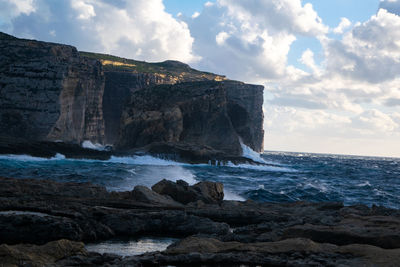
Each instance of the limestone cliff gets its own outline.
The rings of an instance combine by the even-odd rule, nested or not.
[[[78,143],[84,140],[90,140],[94,142],[102,142],[104,138],[104,125],[102,111],[102,102],[104,87],[104,76],[100,62],[80,56],[76,48],[70,46],[15,38],[5,34],[0,33],[0,132],[2,136],[8,136],[24,138],[30,140],[59,140]]]
[[[85,140],[113,145],[119,150],[133,150],[158,144],[159,152],[183,150],[191,152],[196,151],[203,155],[241,155],[240,141],[257,151],[262,151],[263,137],[263,87],[228,80],[223,76],[196,70],[181,62],[173,61],[150,63],[101,54],[79,52],[72,46],[21,39],[0,33],[0,136],[10,140],[14,139],[32,141],[62,141],[68,143],[80,143]],[[7,151],[14,151],[7,143]]]
[[[202,82],[189,82],[172,85],[161,85],[150,87],[134,92],[123,114],[121,122],[121,131],[118,146],[122,148],[142,147],[154,143],[185,144],[189,146],[196,145],[197,149],[202,148],[224,152],[228,155],[240,156],[241,152],[240,140],[257,151],[261,151],[263,135],[262,124],[263,118],[261,110],[263,86],[248,85],[240,82],[230,81],[219,82],[215,81],[204,81]]]
[[[97,59],[102,63],[106,79],[103,103],[103,111],[105,126],[106,143],[113,144],[118,141],[121,128],[121,117],[126,105],[130,100],[132,93],[138,90],[160,84],[174,84],[183,82],[206,81],[222,81],[227,79],[223,76],[206,72],[202,72],[191,68],[186,64],[176,61],[169,60],[158,63],[152,63],[122,58],[110,55],[85,52],[80,52],[82,56],[93,59]]]

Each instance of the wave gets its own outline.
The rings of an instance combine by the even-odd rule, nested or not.
[[[54,157],[50,158],[36,157],[28,155],[14,155],[10,154],[4,155],[0,155],[0,160],[20,161],[25,162],[35,162],[58,161],[56,160],[94,163],[98,162],[118,164],[136,165],[151,166],[165,166],[198,167],[211,167],[216,168],[225,167],[245,169],[262,171],[275,172],[296,172],[298,171],[289,168],[277,166],[256,165],[248,164],[234,164],[231,162],[225,163],[227,164],[217,166],[209,164],[193,164],[185,163],[154,157],[149,155],[137,156],[127,156],[121,157],[117,156],[113,156],[108,160],[84,159],[76,159],[66,158],[64,155],[57,153]]]
[[[266,164],[267,162],[262,158],[260,154],[256,152],[249,147],[247,146],[240,140],[240,144],[242,149],[242,156],[249,159],[253,160],[255,162]]]
[[[227,166],[225,167],[237,168],[253,170],[259,171],[276,172],[297,172],[297,170],[285,167],[276,166],[262,165],[242,164],[233,164],[232,162],[228,162],[228,164],[224,166]]]
[[[113,156],[108,160],[105,162],[116,163],[128,164],[141,165],[145,165],[166,166],[180,166],[189,165],[191,164],[187,164],[165,159],[157,158],[149,155],[146,155],[142,156],[129,156],[121,157]]]
[[[241,201],[245,201],[246,199],[237,194],[231,192],[225,189],[224,190],[224,200],[230,200]]]
[[[28,155],[16,155],[12,154],[0,155],[0,160],[10,160],[15,161],[34,162],[42,162],[52,160],[50,161],[59,160],[64,160],[66,159],[64,155],[57,153],[54,157],[48,158],[40,157],[36,157]]]

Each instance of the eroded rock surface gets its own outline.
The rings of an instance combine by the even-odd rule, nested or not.
[[[116,255],[89,253],[79,250],[62,259],[56,255],[48,262],[54,262],[54,266],[78,266],[94,264],[100,266],[199,265],[216,266],[223,264],[233,266],[271,265],[278,266],[397,266],[400,259],[400,211],[374,206],[370,208],[362,205],[345,207],[340,203],[310,203],[302,202],[282,204],[229,201],[220,201],[223,185],[207,182],[191,186],[182,181],[175,182],[162,181],[154,186],[155,190],[139,186],[129,192],[109,192],[103,187],[85,183],[59,183],[51,181],[0,178],[0,243],[7,244],[2,246],[0,256],[10,262],[15,258],[15,251],[9,249],[10,245],[22,243],[43,244],[61,239],[89,242],[104,240],[117,237],[135,237],[152,235],[170,237],[183,237],[181,241],[170,246],[166,251],[147,253],[142,255],[123,258]],[[196,197],[190,201],[179,199],[173,199],[174,194],[184,192],[192,188],[196,193]],[[29,257],[34,264],[42,262],[42,254],[35,248]],[[165,191],[169,194],[161,195],[167,187],[177,189],[177,192]],[[214,201],[208,202],[203,200],[213,195]]]
[[[104,138],[104,125],[102,111],[102,101],[104,89],[104,76],[100,62],[80,56],[77,50],[72,46],[21,39],[13,38],[0,32],[0,107],[0,131],[2,136],[17,137],[33,141],[51,141],[62,140],[66,142],[80,143],[84,140],[90,140],[94,142],[102,142]]]

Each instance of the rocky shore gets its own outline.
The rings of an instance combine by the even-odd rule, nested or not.
[[[0,245],[0,266],[194,266],[382,266],[397,266],[400,261],[400,211],[376,206],[344,206],[340,203],[263,203],[231,201],[223,200],[223,185],[219,183],[203,182],[190,186],[183,181],[174,182],[162,180],[151,188],[139,186],[128,192],[108,192],[104,187],[86,183],[59,183],[47,180],[0,178]],[[181,239],[162,252],[151,252],[136,256],[122,257],[117,255],[88,252],[83,243],[119,238],[136,238],[149,235],[164,237],[176,237]]]

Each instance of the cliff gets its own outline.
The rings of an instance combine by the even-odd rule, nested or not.
[[[102,111],[102,103],[104,88],[104,76],[100,62],[80,56],[76,48],[71,46],[28,40],[19,39],[0,33],[0,132],[2,136],[18,137],[38,141],[54,141],[59,140],[78,143],[84,140],[90,140],[94,142],[102,142],[104,138],[104,125]]]
[[[256,110],[262,106],[262,86],[248,85],[240,82],[232,81],[219,82],[215,81],[205,81],[201,82],[189,82],[172,85],[159,85],[142,89],[134,92],[123,114],[121,122],[121,131],[118,148],[142,147],[154,143],[180,144],[189,147],[196,145],[196,150],[206,150],[205,153],[223,152],[229,155],[240,156],[241,152],[240,139],[254,149],[260,151],[262,147],[262,114],[254,114]],[[244,95],[252,99],[241,98],[240,94]],[[248,129],[254,125],[256,129]]]
[[[85,52],[79,52],[72,46],[21,39],[0,33],[0,137],[24,139],[28,142],[37,141],[59,141],[78,144],[85,140],[106,144],[111,144],[119,150],[128,151],[145,150],[149,152],[163,153],[167,151],[196,151],[207,158],[211,156],[241,156],[241,141],[256,151],[262,151],[263,135],[263,115],[262,111],[263,87],[228,80],[223,76],[196,70],[186,64],[176,61],[153,63],[126,59],[108,55]],[[8,152],[11,147],[7,144]]]
[[[184,82],[207,81],[222,81],[226,79],[224,76],[206,72],[202,72],[191,68],[186,64],[176,61],[169,60],[164,62],[156,63],[149,63],[141,61],[126,59],[110,55],[85,52],[80,52],[81,55],[88,58],[98,60],[102,63],[106,79],[103,101],[103,112],[106,131],[106,143],[113,144],[119,140],[119,135],[121,131],[121,116],[133,93],[138,90],[160,84],[174,84]]]

